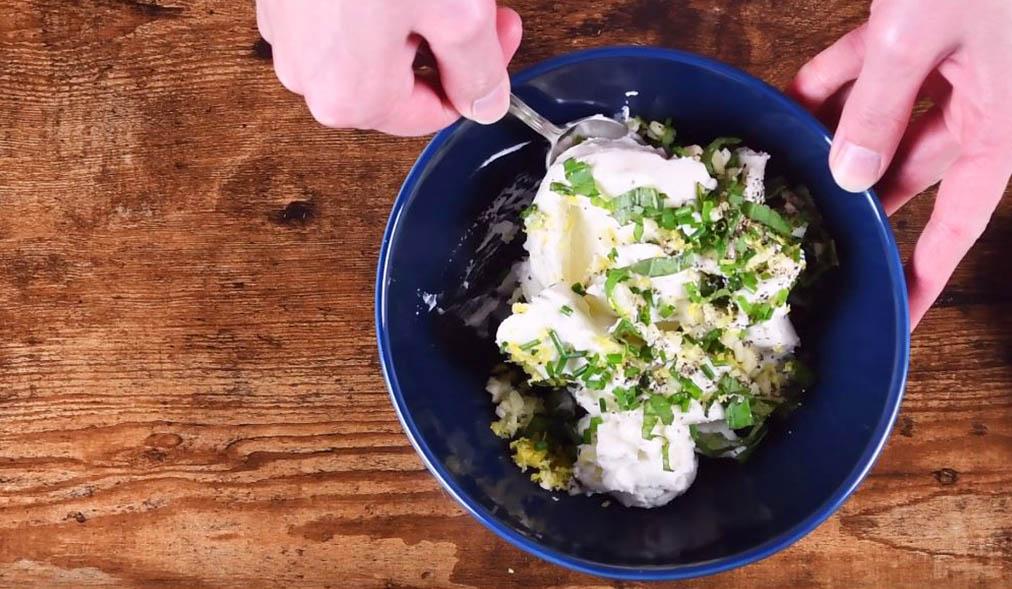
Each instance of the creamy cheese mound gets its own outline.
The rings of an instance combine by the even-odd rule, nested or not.
[[[495,433],[513,440],[514,460],[545,488],[614,495],[623,505],[647,508],[665,504],[688,489],[697,474],[697,454],[734,457],[748,450],[761,436],[762,423],[779,403],[801,369],[793,355],[800,342],[789,317],[787,297],[806,265],[801,243],[806,223],[765,205],[764,176],[769,155],[743,147],[732,150],[720,140],[708,147],[690,146],[670,154],[631,138],[616,140],[588,140],[568,150],[550,167],[525,217],[527,260],[522,268],[522,299],[497,329],[496,343],[512,363],[523,369],[527,380],[521,384],[493,377],[488,388],[498,406]],[[580,441],[573,456],[556,449],[557,436],[544,428],[545,420],[571,419]],[[537,398],[543,388],[565,389],[579,407],[579,415],[559,412]]]

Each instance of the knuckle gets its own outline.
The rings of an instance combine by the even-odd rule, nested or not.
[[[879,57],[897,66],[904,67],[913,67],[919,64],[921,60],[920,55],[923,43],[911,28],[903,23],[890,22],[886,24],[873,27],[870,32],[872,42]]]
[[[306,93],[306,103],[312,116],[322,125],[333,128],[350,127],[358,127],[365,121],[364,110],[356,101],[346,99],[340,92],[326,91],[312,91]]]
[[[306,93],[306,102],[312,116],[324,126],[336,128],[367,128],[390,113],[405,93],[405,88],[380,87],[369,84],[363,85],[352,83],[316,88]]]
[[[274,52],[274,65],[275,75],[281,84],[289,91],[298,94],[302,94],[302,88],[297,69],[280,56],[276,50]]]
[[[495,2],[491,0],[447,0],[444,10],[446,11],[447,25],[444,32],[446,39],[449,43],[465,43],[487,31],[491,31],[495,16]]]
[[[965,216],[954,218],[940,218],[931,220],[932,229],[937,232],[941,240],[952,245],[953,248],[966,249],[982,235],[988,225],[988,217]]]
[[[830,93],[833,89],[826,76],[825,68],[830,64],[823,63],[824,58],[817,57],[803,65],[799,71],[797,77],[798,83],[801,87],[802,92],[820,95],[824,95]]]

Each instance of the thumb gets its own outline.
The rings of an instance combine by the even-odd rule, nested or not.
[[[889,165],[907,126],[922,83],[938,62],[936,55],[915,43],[906,43],[893,31],[877,35],[874,28],[869,28],[867,51],[863,66],[843,109],[830,154],[830,166],[834,177],[839,186],[851,192],[860,192],[868,189],[880,179]]]
[[[504,52],[497,33],[497,12],[494,2],[482,0],[466,3],[471,9],[448,14],[444,11],[436,11],[425,20],[419,28],[419,32],[427,41],[437,61],[440,81],[448,99],[455,109],[467,118],[486,124],[497,121],[506,113],[509,101],[510,84],[504,62]]]

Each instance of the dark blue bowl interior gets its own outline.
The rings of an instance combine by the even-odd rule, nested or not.
[[[843,193],[833,182],[827,164],[829,143],[823,128],[775,90],[731,68],[682,53],[652,49],[622,48],[583,53],[554,60],[517,76],[514,91],[557,123],[596,113],[613,113],[625,106],[645,118],[673,118],[682,143],[732,134],[773,155],[773,171],[810,188],[837,242],[842,265],[818,294],[819,306],[803,320],[803,345],[812,354],[819,381],[800,408],[775,426],[748,463],[702,459],[697,480],[688,493],[659,510],[602,507],[604,497],[554,496],[533,484],[510,461],[505,444],[489,430],[494,408],[483,388],[491,367],[500,360],[490,337],[479,336],[450,313],[429,312],[420,296],[438,292],[440,308],[451,308],[487,290],[522,253],[521,237],[499,251],[461,287],[487,223],[478,217],[502,191],[524,176],[531,191],[543,171],[546,144],[513,119],[485,127],[465,121],[440,134],[419,160],[395,206],[380,264],[377,305],[381,354],[394,399],[407,430],[436,476],[484,523],[509,540],[548,559],[584,571],[626,578],[673,578],[715,572],[760,558],[793,542],[832,513],[866,473],[886,437],[899,404],[908,357],[906,295],[896,249],[886,221],[873,196]]]

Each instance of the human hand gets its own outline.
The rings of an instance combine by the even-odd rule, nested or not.
[[[884,210],[891,215],[917,194],[942,180],[932,214],[906,267],[912,326],[917,324],[940,293],[955,268],[986,227],[1007,186],[1012,168],[1012,23],[1012,3],[1007,0],[976,0],[970,3],[947,0],[873,0],[868,23],[852,31],[803,66],[791,86],[791,93],[808,108],[816,111],[842,90],[845,101],[830,154],[830,165],[837,183],[846,190],[859,193],[877,183]],[[917,98],[929,97],[934,105],[907,128]]]
[[[496,7],[495,0],[299,0],[256,0],[257,18],[260,33],[272,46],[275,71],[283,86],[304,97],[314,119],[327,126],[372,129],[395,135],[424,135],[449,125],[462,115],[485,124],[500,119],[508,109],[510,85],[506,67],[519,45],[522,32],[520,17],[512,9]],[[414,64],[423,39],[435,57],[438,83],[415,73]]]

